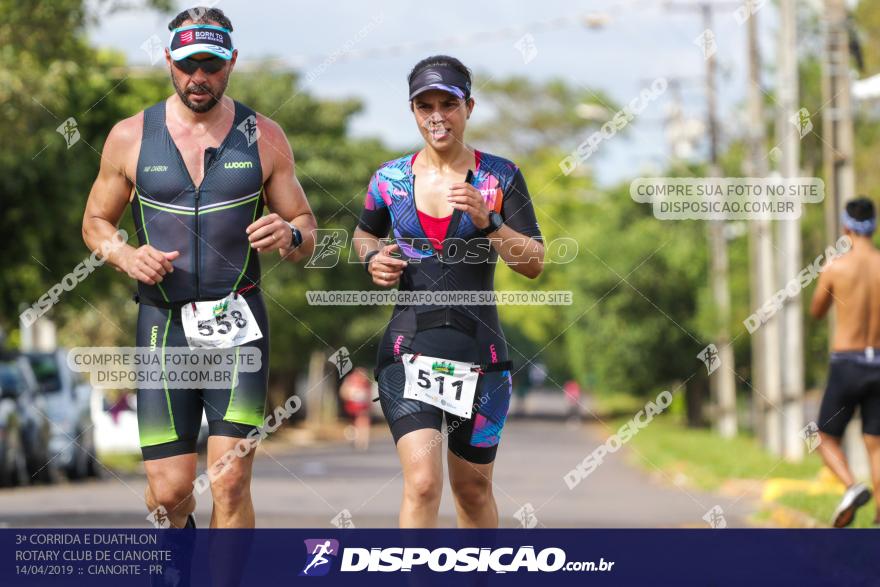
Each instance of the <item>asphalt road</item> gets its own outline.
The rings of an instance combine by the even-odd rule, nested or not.
[[[709,527],[703,516],[719,505],[728,527],[743,527],[754,506],[747,498],[733,499],[679,487],[660,470],[649,475],[629,463],[628,447],[612,455],[591,475],[570,491],[562,477],[605,439],[601,423],[576,424],[557,419],[511,419],[506,427],[496,463],[495,492],[503,527],[607,527]],[[396,527],[402,482],[393,443],[383,424],[373,426],[374,440],[368,452],[357,453],[343,441],[303,446],[284,440],[268,441],[258,448],[252,490],[259,527],[331,527],[345,521],[357,527]],[[142,474],[117,475],[106,473],[100,481],[0,490],[0,525],[11,527],[149,527],[142,497],[146,482]],[[454,527],[454,505],[447,483],[441,507],[441,526]],[[200,496],[196,513],[200,527],[208,524],[211,506],[209,492]]]

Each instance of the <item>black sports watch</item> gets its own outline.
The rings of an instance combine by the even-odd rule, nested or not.
[[[288,223],[291,230],[291,236],[292,234],[290,250],[294,249],[301,245],[303,240],[301,233],[292,223]]]
[[[500,229],[503,225],[504,221],[501,215],[496,211],[491,211],[488,216],[489,224],[485,228],[481,229],[481,235],[486,236]]]

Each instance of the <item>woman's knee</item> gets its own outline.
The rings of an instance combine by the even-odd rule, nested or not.
[[[404,491],[405,495],[408,499],[425,505],[432,504],[439,504],[442,492],[442,477],[431,470],[420,470],[408,473],[405,477],[404,482]]]
[[[461,506],[466,507],[480,508],[491,502],[492,498],[492,483],[489,478],[482,476],[469,476],[465,478],[460,478],[452,480],[452,489],[457,501]]]

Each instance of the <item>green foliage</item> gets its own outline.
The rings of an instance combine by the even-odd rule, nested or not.
[[[855,24],[865,61],[866,75],[874,75],[880,73],[880,8],[875,2],[861,1],[854,9]]]
[[[599,127],[605,118],[609,119],[619,107],[601,90],[593,91],[575,86],[564,80],[554,79],[544,83],[517,76],[504,79],[496,79],[488,75],[477,76],[478,82],[473,94],[479,99],[476,108],[491,108],[492,121],[470,131],[470,138],[487,151],[497,149],[499,153],[511,152],[521,156],[529,157],[548,147],[569,152],[588,137],[587,129]],[[487,98],[488,104],[482,104],[483,97]],[[479,79],[488,79],[483,83],[479,83]],[[585,109],[590,113],[584,117]]]
[[[580,170],[565,176],[558,165],[567,152],[560,146],[600,125],[602,121],[571,117],[578,104],[601,95],[586,89],[572,90],[555,81],[542,85],[516,78],[489,84],[480,90],[496,116],[472,134],[477,137],[494,137],[494,143],[507,150],[497,153],[513,159],[524,171],[548,251],[544,273],[532,283],[507,268],[499,268],[496,285],[501,289],[563,290],[572,292],[571,306],[510,306],[500,309],[506,333],[515,328],[516,336],[510,336],[511,355],[518,367],[538,358],[550,367],[549,385],[558,386],[569,377],[601,392],[623,391],[650,396],[704,368],[695,356],[705,346],[695,318],[700,292],[706,281],[705,233],[701,222],[658,222],[649,208],[630,199],[628,183],[606,191],[598,190],[589,174]],[[579,252],[571,262],[559,263],[550,242],[566,238],[575,242]],[[546,93],[547,100],[527,100]],[[495,132],[506,127],[509,134]],[[519,143],[519,136],[532,138]],[[503,118],[513,116],[513,125]]]
[[[101,145],[111,125],[124,115],[119,98],[127,94],[130,88],[123,78],[113,73],[123,62],[118,56],[96,51],[85,44],[81,35],[86,15],[81,2],[65,0],[51,3],[2,3],[4,18],[0,26],[0,38],[4,39],[0,54],[0,124],[3,129],[4,144],[0,152],[0,184],[4,213],[0,219],[0,247],[4,252],[4,269],[0,278],[0,326],[12,326],[23,303],[32,303],[52,284],[58,281],[88,254],[80,239],[81,216],[90,184],[98,169]],[[56,130],[69,117],[74,117],[81,139],[69,148]],[[94,275],[78,296],[67,295],[65,301],[82,304],[81,297],[105,287],[107,282]]]

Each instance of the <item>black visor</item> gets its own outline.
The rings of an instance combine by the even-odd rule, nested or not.
[[[409,85],[410,100],[414,99],[418,94],[434,89],[448,92],[459,98],[467,100],[470,96],[470,82],[465,74],[454,68],[442,65],[427,68],[414,75]]]

